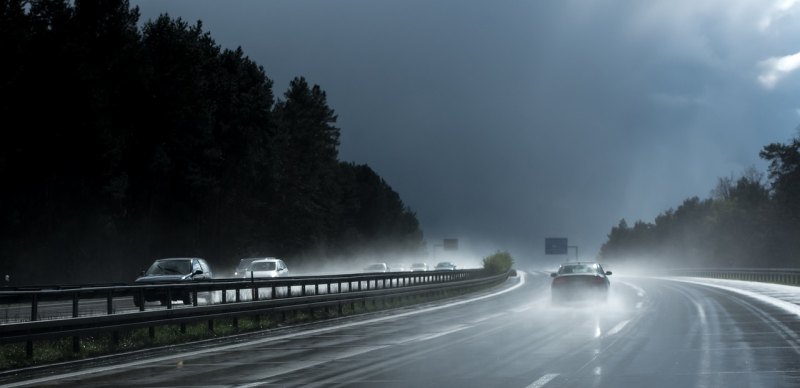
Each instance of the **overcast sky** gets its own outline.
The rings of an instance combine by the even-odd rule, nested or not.
[[[594,258],[611,227],[621,219],[652,221],[657,214],[692,196],[707,197],[719,177],[739,173],[751,165],[766,170],[757,153],[765,144],[790,140],[800,119],[800,4],[793,0],[670,0],[418,1],[346,0],[224,1],[136,1],[144,21],[165,13],[193,22],[200,19],[216,41],[227,49],[241,46],[249,56],[264,67],[280,97],[293,77],[301,75],[325,89],[342,131],[340,159],[371,165],[417,214],[428,241],[451,236],[478,250],[510,249],[520,260],[543,260],[544,237],[568,237],[584,259]]]

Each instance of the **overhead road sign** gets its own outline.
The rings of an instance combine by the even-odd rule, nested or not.
[[[563,255],[567,254],[568,250],[568,243],[567,238],[545,238],[545,255]]]

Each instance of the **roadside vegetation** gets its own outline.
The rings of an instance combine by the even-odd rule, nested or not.
[[[380,252],[417,253],[424,243],[417,218],[386,181],[367,165],[339,161],[338,150],[341,132],[324,90],[301,77],[294,78],[281,96],[275,97],[271,78],[240,48],[222,48],[202,25],[166,15],[140,24],[138,9],[124,0],[0,0],[0,116],[4,137],[0,145],[0,175],[4,181],[0,197],[0,276],[11,274],[11,285],[129,282],[154,258],[176,256],[206,257],[216,269],[234,268],[239,258],[260,255],[287,258],[293,268],[319,265],[311,259]]]
[[[670,267],[800,267],[800,135],[787,143],[775,143],[765,146],[760,153],[761,158],[769,162],[767,178],[753,167],[740,175],[720,178],[708,199],[694,197],[687,199],[675,209],[670,209],[657,216],[653,222],[636,221],[631,227],[623,218],[609,233],[607,242],[602,246],[600,255],[604,261],[611,263],[647,264]]]
[[[484,258],[483,261],[483,268],[492,274],[496,274],[503,273],[511,269],[513,265],[513,259],[510,253],[506,251],[499,251]]]

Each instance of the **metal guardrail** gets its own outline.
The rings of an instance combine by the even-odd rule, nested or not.
[[[674,276],[683,276],[711,278],[763,282],[799,286],[800,286],[800,269],[772,268],[682,268],[666,270],[667,273]]]
[[[209,329],[213,330],[213,319],[234,318],[234,326],[238,317],[252,316],[265,313],[336,307],[341,314],[344,305],[362,303],[367,301],[485,285],[504,281],[510,274],[489,275],[484,270],[458,270],[454,271],[438,271],[303,277],[292,278],[237,280],[228,279],[188,283],[131,285],[103,287],[82,287],[71,289],[24,291],[0,291],[0,303],[18,303],[27,301],[31,303],[31,319],[27,322],[0,324],[0,343],[26,343],[27,357],[33,357],[33,340],[73,337],[73,352],[80,351],[80,336],[110,331],[116,339],[121,330],[149,327],[152,338],[156,326],[181,323],[181,330],[185,331],[185,323],[208,320]],[[139,311],[115,312],[112,307],[114,298],[140,298],[147,292],[164,292],[168,295],[187,291],[193,293],[193,307],[174,309],[170,301],[166,301],[166,308],[148,309],[143,302],[138,307]],[[71,301],[73,316],[61,319],[38,320],[38,305],[43,300]],[[107,310],[105,315],[79,316],[80,299],[106,297]],[[197,293],[222,292],[220,302],[198,306]],[[234,294],[232,300],[227,297],[228,293]]]

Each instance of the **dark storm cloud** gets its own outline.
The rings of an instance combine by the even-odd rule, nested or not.
[[[542,257],[543,237],[566,236],[586,256],[594,256],[609,229],[621,218],[648,220],[692,195],[706,196],[718,177],[736,173],[751,165],[763,166],[756,154],[765,143],[788,140],[797,121],[797,79],[793,77],[792,59],[780,59],[800,50],[800,42],[787,38],[798,33],[793,1],[770,3],[759,1],[596,1],[291,1],[257,2],[138,2],[145,20],[164,12],[192,21],[200,19],[218,42],[227,48],[241,45],[247,54],[264,66],[280,94],[293,76],[302,75],[327,90],[330,103],[339,115],[342,132],[341,159],[371,164],[417,213],[427,238],[458,237],[481,249],[511,249],[520,256]]]

